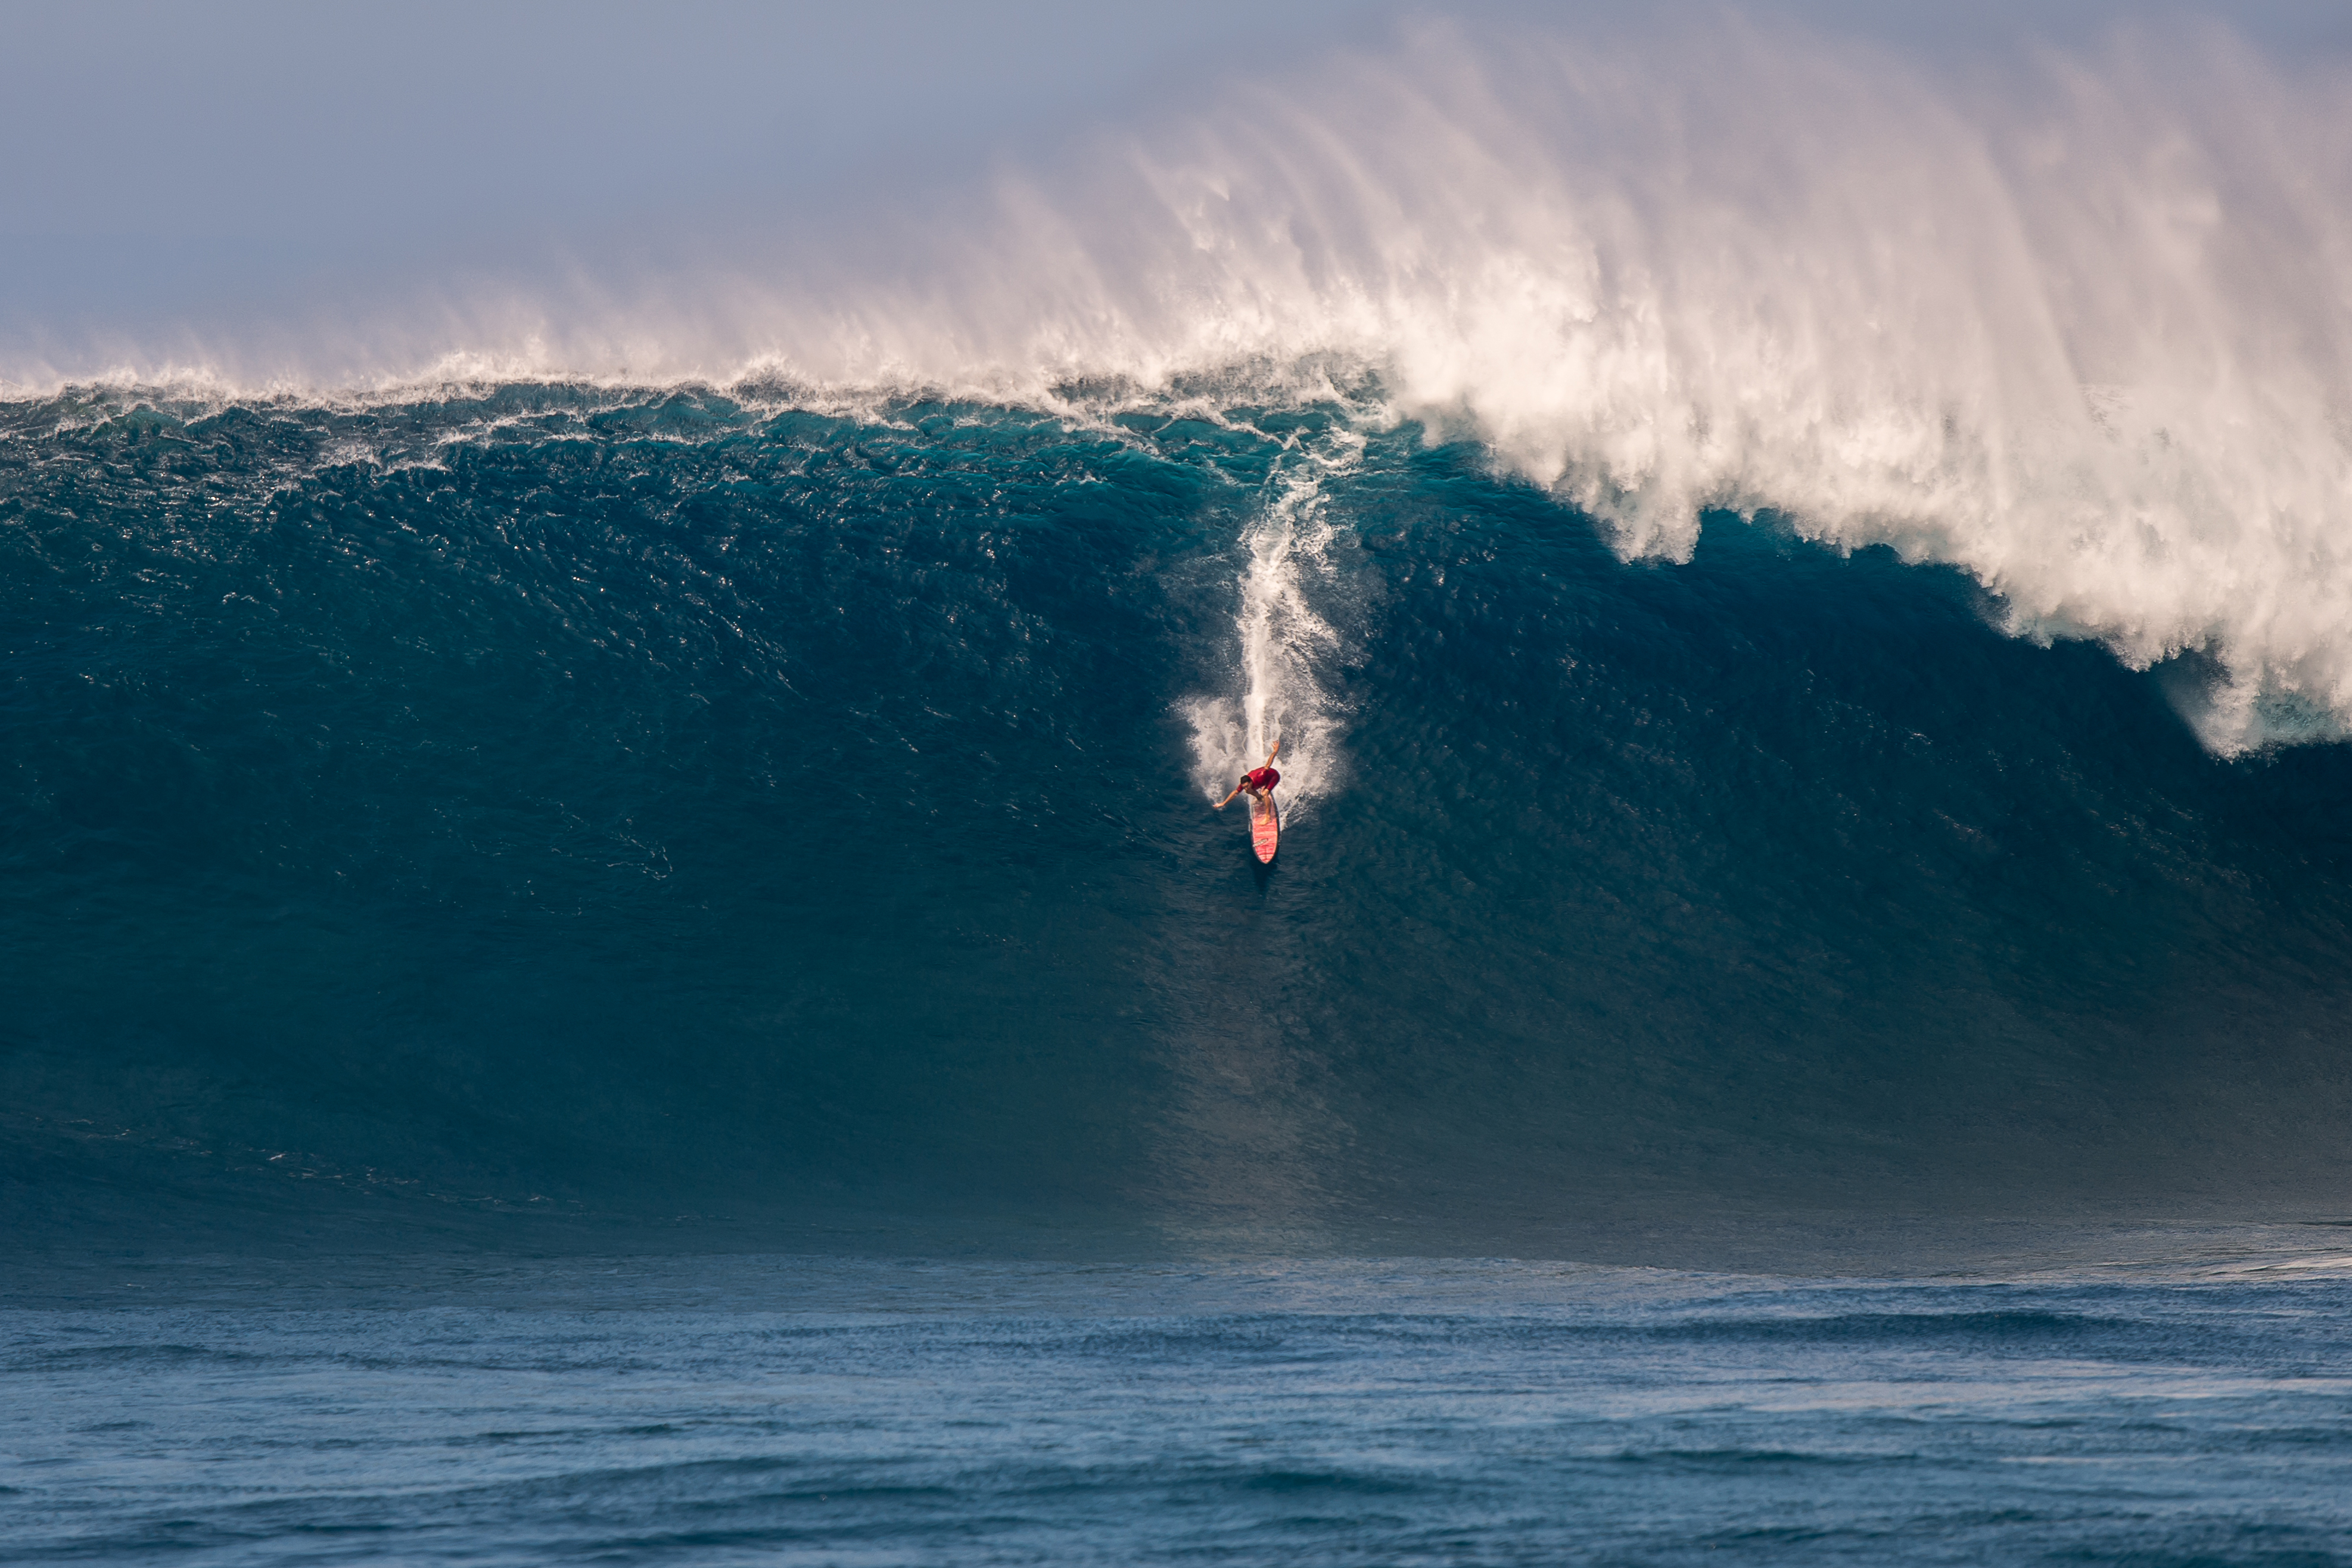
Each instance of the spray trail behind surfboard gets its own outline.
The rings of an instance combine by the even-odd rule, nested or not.
[[[1243,561],[1235,626],[1236,693],[1199,698],[1188,704],[1197,782],[1211,800],[1222,799],[1241,773],[1258,764],[1278,740],[1286,822],[1291,820],[1336,781],[1342,708],[1327,683],[1328,671],[1348,653],[1339,632],[1316,605],[1340,593],[1330,549],[1336,534],[1322,486],[1326,478],[1354,466],[1360,447],[1350,445],[1335,455],[1301,451],[1271,480],[1269,502],[1244,530],[1238,542]]]

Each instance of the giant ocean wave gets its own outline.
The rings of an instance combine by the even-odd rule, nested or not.
[[[1836,43],[1728,28],[1698,39],[1438,31],[1284,79],[829,254],[354,316],[339,335],[194,339],[186,356],[17,365],[0,427],[7,610],[5,1144],[16,1220],[475,1212],[759,1217],[865,1208],[1144,1215],[1154,1222],[1412,1225],[1452,1246],[1530,1247],[1571,1216],[1726,1201],[1996,1208],[2161,1203],[2324,1210],[2342,1182],[2348,768],[2334,739],[2352,714],[2346,263],[2352,169],[2332,67],[2280,68],[2220,37],[2158,35],[1972,76]],[[1207,801],[1278,738],[1293,810],[1282,863],[1261,874]]]

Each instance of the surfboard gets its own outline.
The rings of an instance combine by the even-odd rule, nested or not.
[[[1269,794],[1265,810],[1262,815],[1252,809],[1252,834],[1254,848],[1257,858],[1261,863],[1270,864],[1277,852],[1279,828],[1279,811]]]

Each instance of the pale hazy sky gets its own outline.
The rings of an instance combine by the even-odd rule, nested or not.
[[[0,32],[0,318],[50,312],[143,318],[156,308],[339,276],[360,279],[438,263],[497,265],[552,242],[587,250],[641,242],[664,228],[784,225],[883,184],[941,186],[1226,66],[1309,51],[1373,9],[1362,0],[1194,0],[1167,9],[1079,5],[452,4],[373,7],[302,4],[9,5]]]
[[[648,258],[707,235],[790,232],[883,191],[901,202],[967,183],[994,160],[1046,156],[1097,127],[1199,95],[1220,77],[1277,71],[1348,43],[1377,43],[1402,11],[1496,9],[1349,0],[1192,0],[1165,8],[1063,3],[797,5],[427,2],[394,7],[298,4],[0,4],[0,336],[70,334],[94,325],[136,331],[181,316],[263,309],[274,299],[358,292],[442,269],[514,268],[632,249]],[[2143,7],[2082,4],[1919,5],[1781,0],[1773,9],[1925,50],[1997,45],[2027,30],[2077,36]],[[2352,6],[2336,0],[2205,7],[2281,51],[2352,47]],[[1513,5],[1508,11],[1598,26],[1649,6]]]

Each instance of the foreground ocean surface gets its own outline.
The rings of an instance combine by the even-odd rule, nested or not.
[[[2104,1236],[2112,1258],[2004,1278],[1816,1280],[1492,1260],[1248,1260],[1092,1264],[823,1257],[319,1259],[291,1265],[109,1258],[48,1272],[0,1304],[0,1505],[9,1562],[192,1563],[2337,1563],[2352,1554],[2352,1308],[2343,1253],[2294,1250],[2299,1236]]]

